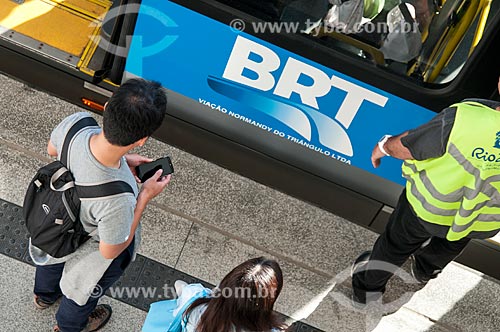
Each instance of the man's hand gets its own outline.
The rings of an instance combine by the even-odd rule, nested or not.
[[[161,193],[168,184],[170,182],[171,176],[170,174],[164,177],[161,177],[163,170],[160,169],[149,179],[142,185],[141,191],[139,195],[139,199],[143,199],[148,202],[155,197]]]
[[[381,162],[381,158],[385,157],[385,154],[379,149],[378,144],[376,144],[372,152],[371,159],[372,164],[374,168],[378,168],[379,167]]]
[[[134,176],[137,183],[141,183],[140,179],[137,177],[137,173],[136,172],[135,167],[145,163],[148,163],[153,161],[152,159],[142,156],[138,154],[126,154],[125,157],[128,165],[131,171]]]

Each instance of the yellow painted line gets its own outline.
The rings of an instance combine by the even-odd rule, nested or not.
[[[108,79],[102,80],[105,82],[108,84],[109,84],[115,87],[119,87],[121,85],[117,84],[114,83]]]
[[[95,13],[90,12],[78,7],[67,4],[58,3],[57,6],[62,8],[66,8],[70,10],[76,14],[85,18],[99,19],[97,18],[101,17],[94,14]]]
[[[90,21],[97,19],[102,16],[88,11],[82,8],[67,4],[60,0],[39,0],[59,9],[64,10],[74,15]],[[103,8],[103,13],[106,12]]]
[[[98,46],[98,44],[100,40],[100,33],[101,29],[100,27],[96,27],[92,35],[89,39],[89,42],[86,47],[80,59],[80,61],[77,66],[78,67],[86,68],[90,62],[94,53]]]
[[[88,26],[94,26],[94,29],[89,37],[89,41],[86,46],[80,58],[80,60],[77,66],[81,71],[89,75],[94,75],[94,71],[88,68],[88,66],[98,46],[100,39],[100,33],[102,24],[101,19],[109,9],[111,7],[112,3],[108,1],[90,0],[43,0],[54,2],[58,6],[66,7],[71,10],[85,15],[93,19]],[[94,11],[82,9],[84,6],[89,4],[90,2],[99,6],[99,11],[94,7]]]
[[[95,73],[95,71],[91,69],[87,68],[80,68],[80,71],[85,74],[91,77],[93,77]],[[117,84],[114,83],[107,78],[102,81],[114,87],[118,87],[121,85]]]
[[[93,19],[97,19],[101,17],[108,11],[111,6],[111,3],[98,3],[92,2],[88,0],[40,0],[56,6],[59,6],[89,17]]]
[[[80,68],[80,71],[83,73],[88,75],[89,76],[93,77],[95,73],[95,71],[88,68]]]
[[[112,6],[112,1],[102,0],[85,0],[88,2],[94,3],[96,4],[104,7],[109,8]]]

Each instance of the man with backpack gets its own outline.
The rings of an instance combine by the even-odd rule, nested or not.
[[[112,312],[109,305],[96,305],[108,288],[121,277],[125,269],[133,259],[140,240],[140,218],[149,201],[161,193],[170,181],[170,176],[161,177],[161,170],[143,184],[139,192],[136,181],[135,166],[152,160],[128,152],[137,147],[142,147],[153,133],[161,124],[165,116],[167,101],[166,95],[159,83],[136,79],[132,79],[123,84],[114,94],[105,106],[102,129],[95,123],[68,134],[83,119],[92,119],[88,113],[76,113],[64,119],[52,132],[47,150],[52,157],[67,154],[67,167],[74,178],[74,186],[82,188],[89,188],[116,182],[120,182],[132,190],[116,190],[112,195],[106,194],[99,197],[80,195],[80,221],[84,229],[92,238],[79,246],[74,253],[57,258],[30,243],[30,255],[37,265],[34,290],[34,302],[38,309],[48,308],[62,297],[59,309],[56,315],[57,325],[53,330],[64,332],[97,331],[108,322]],[[46,214],[50,214],[50,207],[46,205],[42,208]],[[67,136],[71,138],[69,143],[65,143]]]

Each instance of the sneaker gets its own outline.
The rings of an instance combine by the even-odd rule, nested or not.
[[[416,258],[413,254],[410,257],[410,272],[412,276],[418,283],[425,284],[431,279],[434,277],[426,274],[419,269],[417,265]]]
[[[34,304],[37,309],[42,310],[46,309],[53,305],[56,302],[47,302],[41,299],[38,295],[34,295]]]
[[[98,331],[106,325],[110,318],[112,314],[112,309],[110,305],[104,304],[99,304],[89,316],[89,320],[86,327],[82,332],[91,332]]]

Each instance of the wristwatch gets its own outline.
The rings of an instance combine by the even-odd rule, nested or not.
[[[392,135],[388,135],[386,134],[379,140],[378,145],[379,150],[385,155],[387,156],[391,156],[390,155],[384,148],[385,143],[387,142],[390,137],[392,137]]]

